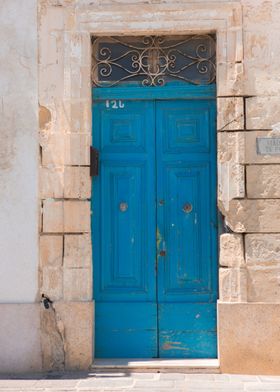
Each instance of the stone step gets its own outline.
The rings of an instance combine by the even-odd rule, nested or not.
[[[119,371],[128,372],[157,372],[162,373],[166,372],[171,373],[184,373],[188,374],[192,373],[213,374],[220,373],[219,363],[218,359],[95,359],[91,369],[94,371],[103,372],[121,372]]]

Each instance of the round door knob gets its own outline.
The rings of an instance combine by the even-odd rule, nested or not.
[[[184,213],[190,213],[192,210],[193,209],[192,204],[188,203],[184,204],[184,205],[182,209]]]
[[[128,204],[125,202],[121,202],[119,205],[119,209],[122,213],[123,212],[127,211],[128,207]]]

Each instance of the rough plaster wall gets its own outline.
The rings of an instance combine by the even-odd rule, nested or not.
[[[37,176],[38,166],[37,109],[38,105],[37,86],[37,0],[0,0],[0,35],[1,39],[0,52],[1,65],[0,82],[0,187],[0,302],[16,302],[21,303],[35,301],[37,292],[38,280],[38,185]]]

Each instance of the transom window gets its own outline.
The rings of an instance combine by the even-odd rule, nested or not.
[[[216,74],[216,40],[214,35],[205,35],[175,36],[170,37],[164,36],[119,37],[121,36],[101,37],[92,37],[92,80],[93,86],[104,87],[111,87],[127,83],[140,84],[144,86],[162,86],[169,82],[176,80],[193,84],[210,84],[215,82]]]

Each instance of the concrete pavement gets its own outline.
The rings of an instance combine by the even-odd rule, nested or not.
[[[17,375],[0,375],[0,391],[11,392],[18,391],[29,392],[89,392],[91,391],[106,392],[197,392],[259,392],[263,391],[280,392],[280,376],[254,376],[238,375],[216,374],[193,374],[171,373],[124,373],[80,372],[78,373],[58,373],[16,376]]]

